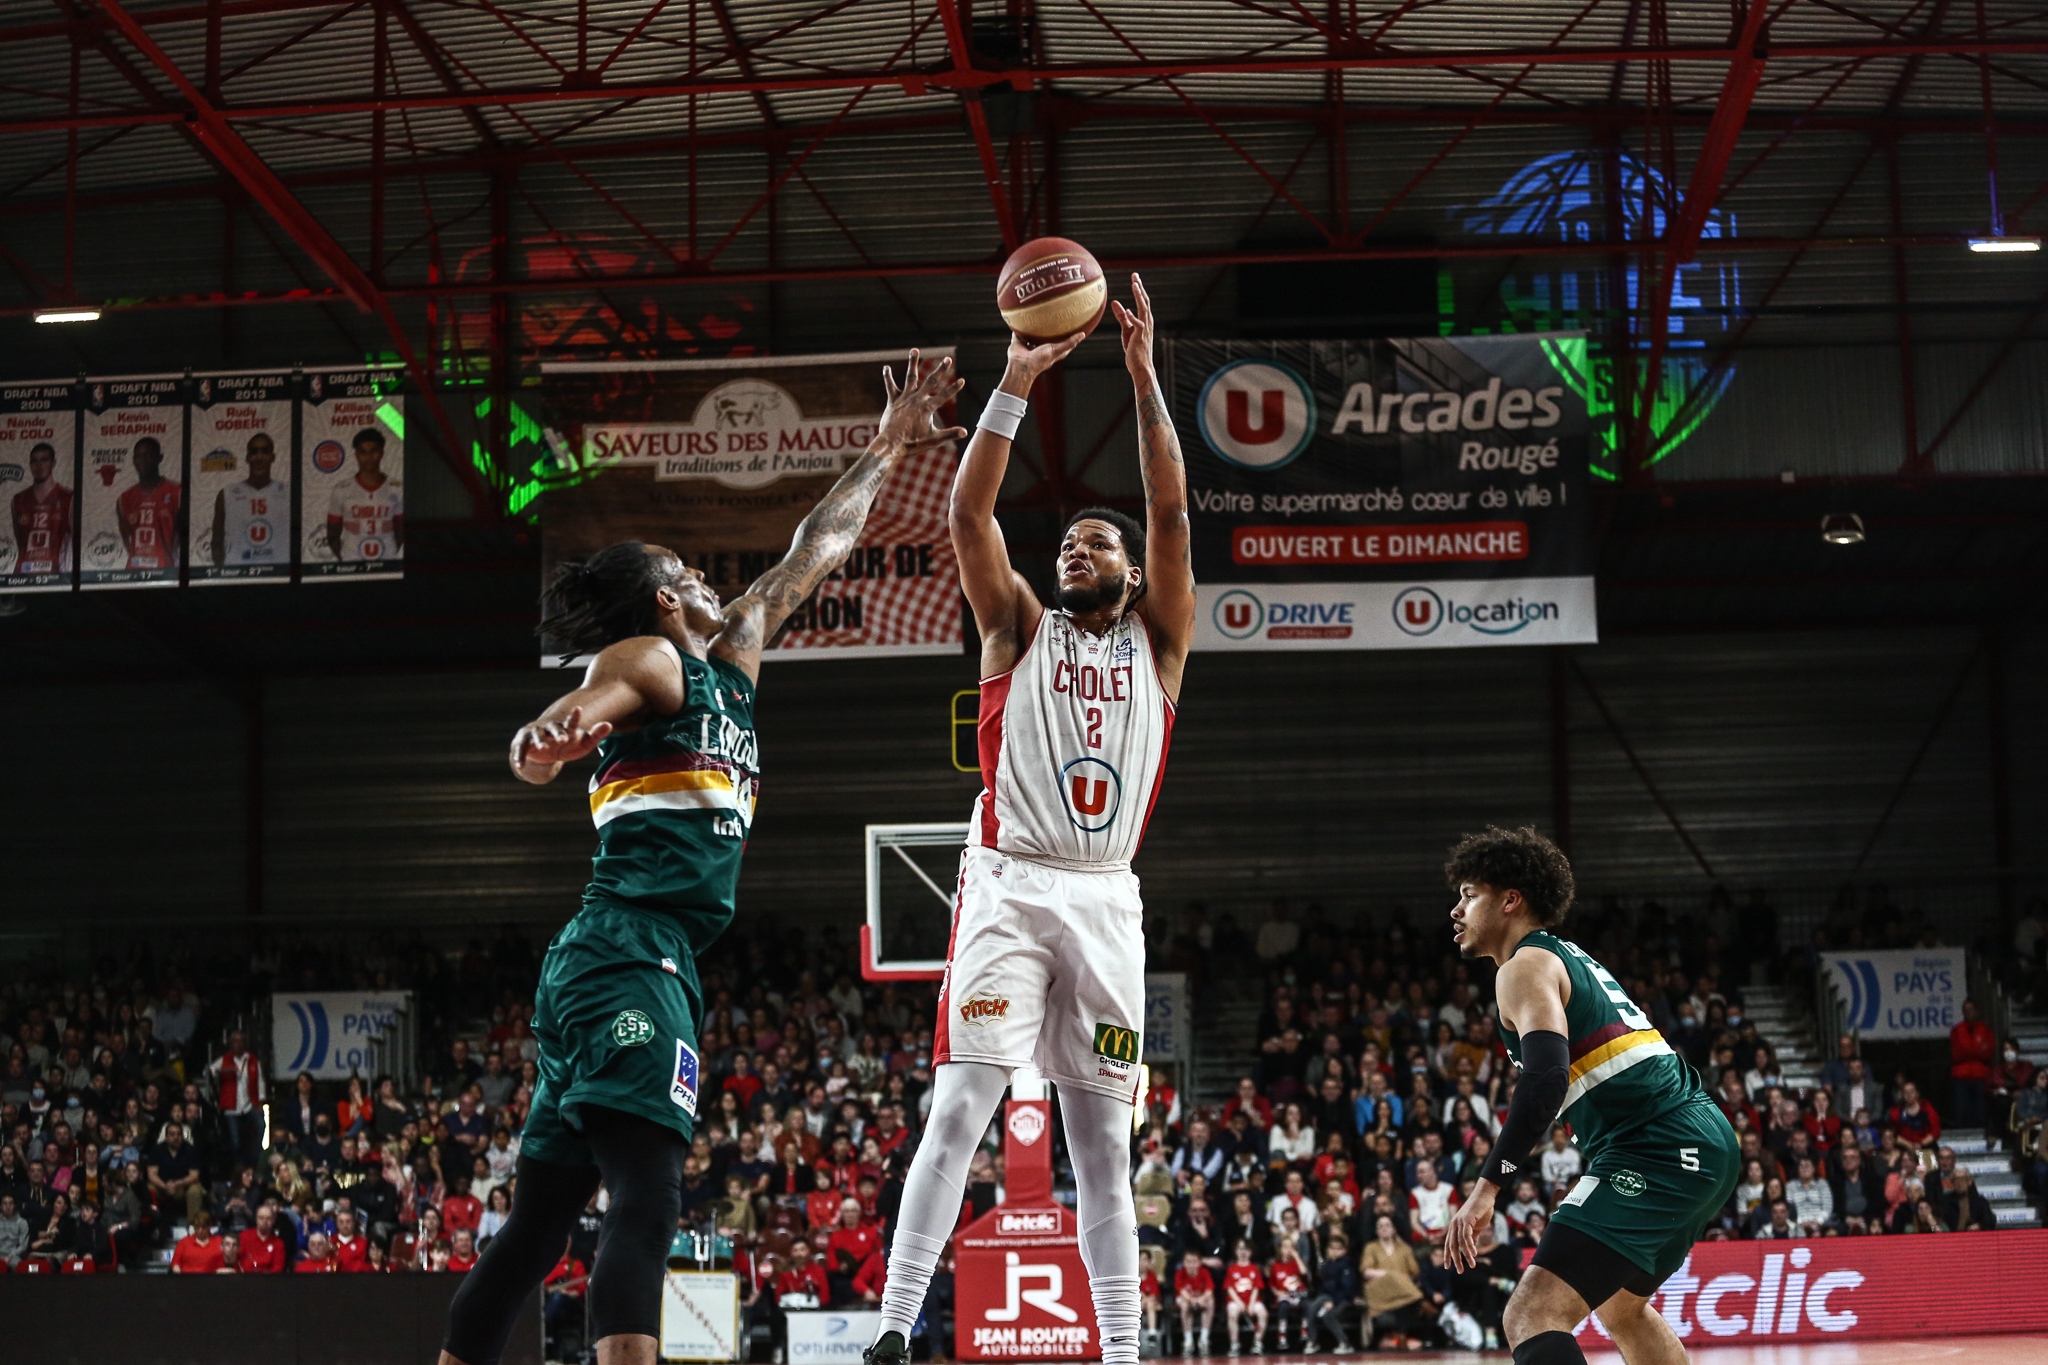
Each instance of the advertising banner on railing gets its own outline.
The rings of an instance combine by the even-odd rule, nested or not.
[[[2012,1231],[1910,1237],[1875,1236],[1784,1241],[1703,1242],[1651,1301],[1688,1349],[1719,1345],[1763,1346],[1791,1342],[1824,1342],[2048,1331],[2048,1295],[2038,1291],[2048,1280],[2048,1230]],[[1606,1347],[1606,1331],[1594,1317],[1577,1328],[1583,1345]]]
[[[1362,341],[1177,340],[1168,347],[1168,374],[1187,464],[1198,593],[1196,648],[1241,650],[1427,648],[1596,641],[1587,405],[1582,385],[1584,338],[1576,333]]]
[[[1875,1039],[1944,1038],[1962,1018],[1961,1007],[1968,991],[1965,949],[1937,947],[1917,949],[1830,954],[1826,960],[1828,971],[1843,1004],[1842,1028],[1860,1037]]]
[[[291,992],[272,996],[272,1075],[278,1079],[290,1079],[305,1071],[320,1080],[344,1080],[354,1073],[369,1081],[378,1067],[372,1049],[411,1007],[410,992]]]
[[[543,572],[618,541],[636,540],[668,546],[728,601],[781,559],[800,520],[871,440],[884,403],[881,366],[903,367],[903,352],[698,361],[557,363],[543,366],[548,442],[564,472],[542,498]],[[902,460],[882,488],[857,546],[841,569],[799,610],[763,657],[819,659],[961,652],[962,636],[956,570],[944,515],[958,452],[948,446]],[[544,665],[565,662],[561,651],[544,641]],[[952,354],[942,347],[925,354],[927,362]]]

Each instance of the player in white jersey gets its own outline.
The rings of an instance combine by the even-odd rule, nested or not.
[[[352,478],[333,488],[326,516],[326,532],[329,549],[341,562],[373,562],[403,558],[404,506],[401,482],[381,472],[385,451],[385,436],[377,428],[364,428],[352,440],[358,470]]]
[[[993,510],[1032,382],[1076,348],[1081,335],[1033,347],[1013,337],[1005,375],[960,463],[949,518],[964,588],[983,640],[979,749],[985,788],[973,807],[935,1033],[936,1082],[929,1122],[908,1174],[888,1262],[878,1339],[865,1355],[869,1365],[901,1365],[936,1262],[957,1219],[970,1159],[1016,1067],[1035,1067],[1055,1082],[1076,1180],[1080,1252],[1088,1269],[1104,1365],[1137,1365],[1140,1318],[1138,1244],[1129,1178],[1129,1138],[1142,1049],[1144,944],[1139,886],[1130,869],[1159,789],[1195,613],[1183,457],[1152,361],[1153,313],[1141,280],[1132,275],[1132,307],[1113,304],[1136,397],[1147,524],[1110,509],[1083,510],[1067,527],[1056,562],[1056,606],[1048,609],[1011,562]]]
[[[267,432],[256,432],[250,437],[246,449],[247,478],[220,490],[216,496],[211,547],[212,562],[219,567],[230,564],[276,564],[285,562],[291,522],[283,486],[271,479],[275,458],[274,440]]]

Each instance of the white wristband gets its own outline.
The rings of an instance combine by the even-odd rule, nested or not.
[[[1028,407],[1026,400],[999,390],[992,392],[978,422],[978,427],[1013,441]]]

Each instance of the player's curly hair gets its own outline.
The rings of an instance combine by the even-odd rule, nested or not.
[[[676,585],[665,558],[652,552],[644,542],[628,541],[608,546],[585,559],[566,561],[556,566],[540,597],[542,616],[535,633],[570,654],[592,653],[625,638],[655,633],[657,618],[654,596],[662,588]]]
[[[1125,550],[1128,562],[1141,568],[1145,566],[1147,535],[1144,524],[1126,513],[1106,507],[1091,507],[1080,511],[1070,518],[1062,532],[1062,541],[1080,520],[1099,520],[1117,528]],[[1142,574],[1137,587],[1124,604],[1124,609],[1129,610],[1144,596],[1150,584]]]
[[[1448,884],[1454,891],[1469,882],[1482,883],[1498,891],[1519,890],[1537,923],[1550,930],[1562,925],[1575,898],[1575,881],[1569,861],[1559,846],[1529,826],[1511,830],[1489,825],[1484,831],[1465,835],[1451,848],[1443,870]]]

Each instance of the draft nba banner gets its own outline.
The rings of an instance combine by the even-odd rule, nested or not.
[[[192,492],[188,554],[191,583],[290,582],[292,559],[293,382],[288,372],[261,374],[205,375],[194,378],[191,404]]]
[[[0,590],[9,593],[69,590],[73,584],[76,496],[78,485],[78,387],[66,381],[0,386],[0,495],[6,499],[8,517],[0,526]]]
[[[181,377],[88,379],[83,428],[83,493],[81,499],[81,587],[171,587],[179,584],[185,478],[185,402]]]
[[[1177,340],[1167,346],[1168,379],[1187,464],[1198,602],[1195,648],[1220,650],[1429,648],[1597,641],[1586,400],[1571,376],[1584,373],[1581,334],[1352,341]]]
[[[404,554],[403,470],[405,434],[404,399],[398,392],[404,373],[393,368],[309,373],[305,376],[300,415],[305,464],[301,480],[300,517],[303,582],[402,577]]]
[[[880,369],[904,365],[904,352],[664,362],[569,362],[543,365],[544,436],[557,468],[542,499],[543,572],[619,541],[638,540],[671,548],[728,601],[784,556],[798,523],[872,440],[885,400]],[[955,562],[944,516],[958,452],[949,446],[902,459],[882,487],[857,547],[769,645],[764,658],[806,659],[959,653],[962,637]],[[551,642],[542,641],[544,666],[574,662]],[[953,353],[942,347],[923,354],[932,363]]]

